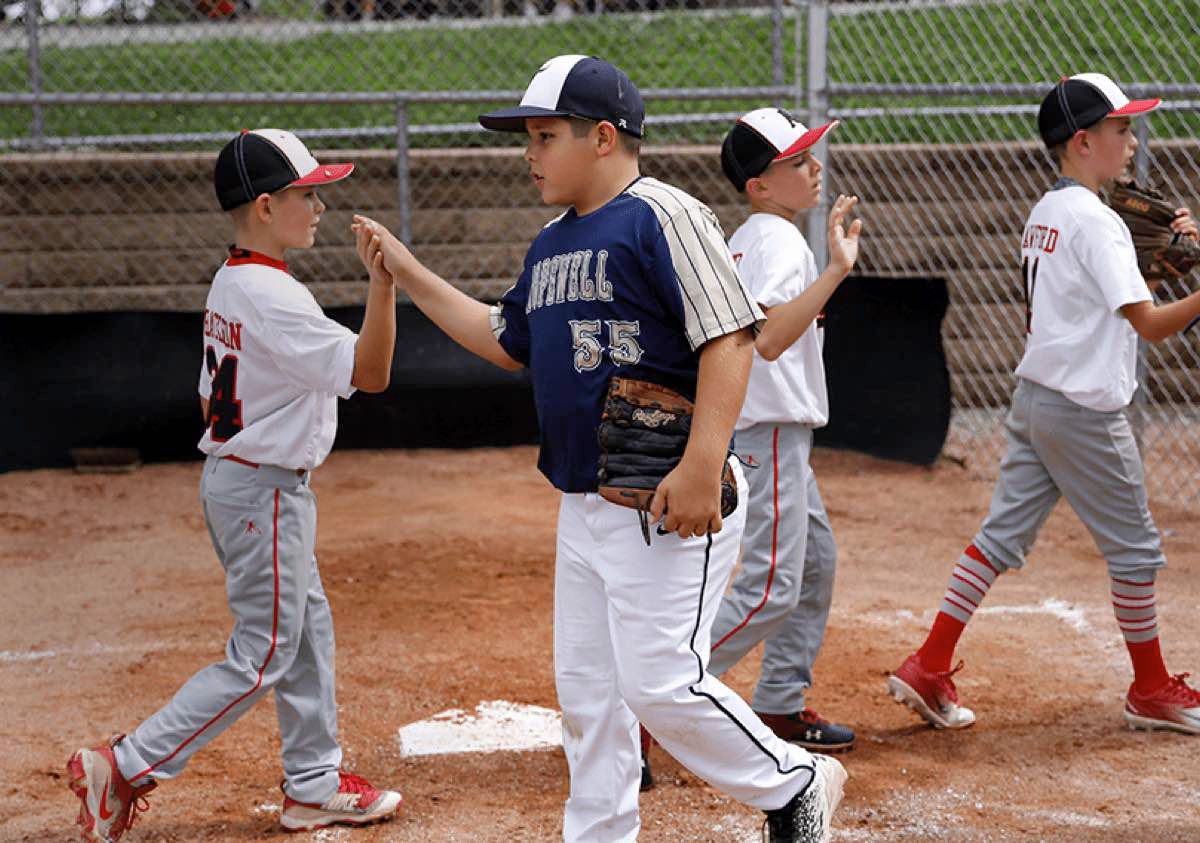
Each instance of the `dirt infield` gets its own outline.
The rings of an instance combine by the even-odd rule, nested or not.
[[[833,615],[810,703],[859,730],[859,747],[845,759],[850,775],[836,841],[1061,840],[1179,841],[1200,839],[1196,784],[1200,738],[1125,731],[1120,706],[1130,672],[1107,598],[1105,569],[1086,531],[1065,506],[1053,515],[1026,571],[1002,578],[964,638],[960,690],[980,721],[965,733],[935,733],[885,696],[883,679],[920,640],[952,564],[985,512],[991,483],[948,461],[928,470],[820,450],[813,457],[841,551]],[[555,708],[550,646],[555,493],[536,472],[532,448],[484,451],[336,452],[313,480],[321,502],[318,553],[337,628],[341,728],[349,768],[404,791],[406,809],[394,822],[369,829],[285,837],[278,829],[279,742],[273,706],[266,700],[195,758],[186,773],[151,795],[152,809],[127,838],[134,841],[263,840],[430,841],[549,841],[558,837],[566,765],[559,750],[402,758],[396,737],[400,727],[443,711],[497,699]],[[71,840],[76,802],[64,784],[64,763],[75,746],[133,726],[165,700],[193,671],[220,657],[229,626],[221,573],[208,542],[197,500],[199,463],[148,466],[130,475],[102,476],[49,471],[0,474],[0,690],[5,742],[0,764],[0,840]],[[658,788],[642,797],[644,841],[757,841],[760,815],[710,789],[657,750]],[[1200,528],[1194,515],[1157,508],[1171,566],[1159,579],[1160,616],[1169,668],[1200,668]],[[748,695],[756,674],[756,655],[733,670],[730,684]]]

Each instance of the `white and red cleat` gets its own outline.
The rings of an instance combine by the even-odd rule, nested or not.
[[[1200,734],[1200,692],[1188,685],[1185,680],[1189,674],[1183,673],[1171,677],[1166,684],[1152,694],[1144,695],[1137,692],[1135,686],[1131,686],[1126,697],[1125,718],[1131,729],[1155,730],[1159,729],[1177,731],[1189,734]]]
[[[396,791],[378,790],[361,777],[345,772],[339,772],[339,787],[337,792],[323,804],[301,803],[285,795],[280,821],[286,831],[308,831],[335,824],[350,825],[365,825],[386,820],[399,811],[403,797]]]
[[[926,670],[917,654],[912,654],[887,681],[888,691],[894,699],[909,706],[937,729],[963,729],[975,723],[975,715],[971,710],[959,705],[957,693],[952,677],[964,665],[961,661],[953,670],[938,672]]]
[[[115,843],[133,824],[138,813],[149,808],[144,796],[158,785],[154,780],[140,787],[134,787],[120,774],[112,749],[125,735],[119,735],[112,738],[106,745],[78,750],[69,760],[67,766],[69,787],[82,802],[77,820],[84,840],[99,843]]]

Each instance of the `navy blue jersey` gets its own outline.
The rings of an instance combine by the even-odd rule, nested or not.
[[[764,317],[740,283],[718,221],[710,209],[683,191],[653,179],[641,178],[603,207],[580,218],[572,208],[544,228],[529,248],[520,278],[492,310],[492,328],[500,344],[513,359],[530,367],[541,435],[539,467],[555,487],[565,492],[596,491],[599,450],[596,432],[609,380],[614,374],[656,382],[694,399],[701,346],[709,340],[754,325]]]

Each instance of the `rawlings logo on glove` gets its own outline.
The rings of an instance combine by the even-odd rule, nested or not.
[[[688,441],[693,411],[693,403],[673,390],[650,382],[618,377],[612,377],[598,430],[601,453],[598,476],[600,495],[610,502],[637,509],[645,541],[650,544],[648,514],[650,505],[659,484],[680,462]],[[732,470],[725,463],[721,480],[721,515],[726,518],[737,508],[737,486]]]

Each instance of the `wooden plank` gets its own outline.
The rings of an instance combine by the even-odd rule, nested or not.
[[[1007,374],[1014,371],[1024,352],[1024,337],[994,336],[986,339],[945,339],[944,344],[948,367],[952,374]]]
[[[963,305],[952,304],[943,323],[943,336],[948,339],[984,339],[994,336],[1020,337],[1024,335],[1025,325],[1024,304],[985,304]]]

